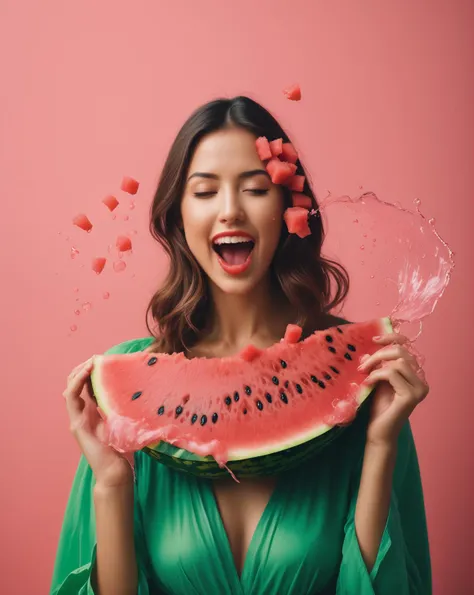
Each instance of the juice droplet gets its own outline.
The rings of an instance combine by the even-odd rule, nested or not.
[[[87,232],[88,233],[90,234],[92,230],[90,229],[88,229]]]
[[[74,324],[70,326],[70,330],[74,332],[76,331],[78,327],[76,327],[78,326]]]
[[[434,226],[436,223],[436,219],[434,218],[430,218],[429,221],[428,221],[431,226]]]
[[[133,234],[137,235],[138,233],[138,231],[137,230],[133,230]]]
[[[77,317],[78,316],[80,315],[80,310],[76,309],[75,311],[74,309],[74,313]]]
[[[73,246],[74,247],[71,247],[70,255],[71,259],[75,259],[77,255],[81,254],[80,253],[78,249]]]
[[[131,278],[135,278],[136,276],[136,274],[132,274]]]
[[[377,239],[376,241],[376,238],[373,238],[372,241],[374,243],[376,243]]]
[[[67,235],[65,238],[66,241],[69,241],[70,239],[69,235],[68,237]]]
[[[365,261],[361,261],[361,265],[364,265],[365,263]]]
[[[367,238],[368,236],[367,232],[366,234],[365,232],[363,235],[364,238]]]
[[[133,202],[131,202],[129,206],[130,210],[134,210],[135,208],[135,203]]]
[[[378,302],[377,300],[376,305],[379,306],[380,304],[379,300]]]
[[[85,311],[89,311],[91,309],[92,305],[90,302],[84,302],[82,305],[83,310]]]
[[[363,245],[361,245],[360,248],[360,250],[365,250],[365,246]]]
[[[119,259],[123,259],[123,252],[119,251],[118,253],[118,257]]]
[[[79,292],[79,288],[77,287],[76,286],[73,290],[74,293],[78,293]]]
[[[116,220],[116,215],[114,214],[112,214],[112,219],[115,220]]]
[[[370,275],[370,278],[373,279],[375,278],[375,275],[371,274],[373,275]]]
[[[111,244],[109,244],[107,249],[108,251],[108,253],[111,253],[112,252],[112,248],[113,248]]]
[[[121,272],[125,270],[127,265],[126,264],[122,259],[121,261],[115,262],[113,265],[115,272]]]
[[[110,294],[109,292],[108,292],[104,292],[103,295],[103,299],[107,300],[108,298],[109,300]]]
[[[128,221],[129,220],[129,216],[127,215],[126,214],[123,218],[124,221]]]
[[[359,220],[358,219],[354,219],[353,222],[354,223],[359,223]]]
[[[421,200],[419,198],[415,198],[414,201],[413,201],[416,206],[420,206],[421,204]]]

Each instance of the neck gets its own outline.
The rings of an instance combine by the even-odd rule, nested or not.
[[[251,342],[272,342],[278,340],[283,334],[287,324],[291,321],[290,307],[284,295],[272,286],[269,278],[254,288],[251,292],[244,294],[228,294],[215,287],[212,288],[213,310],[211,318],[211,330],[209,334],[209,341],[219,345],[222,349],[232,351],[239,350]]]

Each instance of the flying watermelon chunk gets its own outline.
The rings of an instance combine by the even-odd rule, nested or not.
[[[187,358],[183,353],[165,354],[141,352],[95,356],[91,377],[93,390],[106,427],[105,442],[120,452],[132,452],[144,449],[148,454],[171,467],[205,477],[217,477],[225,474],[224,465],[239,477],[279,473],[307,460],[339,436],[354,418],[374,388],[364,383],[368,374],[358,370],[359,358],[364,354],[373,354],[379,347],[372,338],[392,330],[389,318],[380,318],[372,321],[341,325],[319,331],[300,342],[301,328],[290,324],[283,340],[265,349],[253,351],[247,349],[235,356],[220,358]]]
[[[293,101],[297,101],[301,100],[301,90],[299,85],[298,84],[294,84],[287,88],[283,91],[286,97],[291,100]]]
[[[289,233],[293,233],[297,235],[301,238],[307,237],[311,232],[308,222],[308,211],[306,208],[298,207],[293,207],[286,209],[284,215],[284,219],[286,223]]]
[[[284,139],[280,138],[274,140],[269,143],[272,156],[277,157],[282,153],[283,147],[283,140]]]
[[[306,195],[301,193],[293,192],[292,195],[292,201],[293,207],[301,207],[305,209],[309,210],[313,207],[311,198],[310,197]]]
[[[283,143],[282,148],[282,150],[280,158],[281,159],[290,163],[296,163],[298,159],[298,154],[297,152],[291,143]]]
[[[107,259],[103,257],[97,257],[93,259],[92,264],[92,270],[93,270],[98,274],[100,274],[103,270],[105,266]]]
[[[133,178],[128,176],[124,176],[122,180],[121,186],[121,190],[122,190],[134,196],[137,192],[139,187],[139,182],[137,181]]]
[[[87,232],[90,232],[93,226],[89,219],[88,218],[85,214],[79,214],[73,218],[73,224]]]
[[[256,146],[257,152],[261,160],[264,161],[268,160],[272,158],[272,152],[267,137],[260,137],[256,139]]]
[[[103,204],[104,204],[108,207],[110,211],[114,211],[117,206],[119,205],[119,202],[114,195],[109,195],[102,200]]]
[[[302,193],[304,189],[305,180],[305,176],[301,175],[293,175],[288,181],[289,188],[293,191]]]
[[[296,165],[289,163],[280,161],[276,156],[267,163],[266,168],[271,177],[273,184],[283,184],[291,178],[295,173],[297,169]]]
[[[118,251],[124,252],[128,251],[132,249],[132,244],[130,238],[127,236],[118,236],[116,242],[116,247],[120,250]]]

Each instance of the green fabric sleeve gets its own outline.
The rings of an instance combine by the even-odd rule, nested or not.
[[[50,595],[95,595],[91,580],[95,568],[96,536],[95,513],[93,499],[94,478],[92,471],[85,458],[81,456],[67,504],[57,550],[50,593]],[[135,540],[139,578],[139,585],[137,595],[150,595],[145,569],[146,565],[146,552],[142,550],[144,541],[141,537],[141,519],[135,505]],[[125,342],[110,349],[105,353],[123,353],[140,350],[143,340]],[[136,480],[139,481],[139,468],[135,464]]]
[[[417,454],[410,425],[407,421],[399,437],[397,457],[389,512],[375,563],[369,574],[361,553],[355,529],[355,512],[358,488],[353,495],[345,527],[345,535],[342,560],[337,585],[337,595],[410,595],[432,595],[432,584],[430,555],[422,485]],[[359,467],[359,483],[362,466],[362,461]]]

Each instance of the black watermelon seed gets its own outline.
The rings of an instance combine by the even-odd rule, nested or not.
[[[325,338],[327,342],[332,343],[333,341],[333,337],[330,335],[326,335]]]
[[[285,381],[284,385],[286,389],[287,388],[289,387],[289,381]]]
[[[279,381],[277,377],[275,376],[272,377],[272,382],[276,385],[280,384],[279,383]]]
[[[237,402],[238,402],[240,397],[239,398],[239,393],[236,391],[234,394],[234,401]]]
[[[340,374],[339,370],[333,366],[330,366],[330,369],[336,374]]]
[[[331,376],[327,373],[326,374],[325,372],[324,377],[326,380],[331,380]]]
[[[262,409],[263,411],[263,405],[261,401],[259,400],[257,400],[256,403],[257,408],[261,411]]]
[[[281,363],[280,361],[282,368],[286,368],[287,367],[287,363],[283,360],[281,360]]]
[[[341,328],[337,327],[336,326],[336,330],[340,333],[342,334],[343,332]]]
[[[326,389],[326,386],[324,382],[322,381],[318,381],[319,386],[324,389],[325,387]]]
[[[182,406],[177,406],[175,412],[178,417],[182,412],[183,410]]]
[[[200,418],[200,423],[203,427],[205,425],[207,421],[207,417],[206,415],[202,415],[201,420]]]
[[[247,395],[250,395],[252,391],[250,387],[249,386],[245,386],[245,391]]]
[[[157,413],[159,414],[157,415],[163,415],[164,411],[164,406],[160,406]]]
[[[303,390],[300,384],[296,384],[295,386],[298,393],[301,394],[302,394]]]
[[[272,398],[271,394],[267,393],[266,392],[265,397],[268,403],[272,403]]]
[[[157,361],[157,357],[153,357],[151,358],[149,359],[151,360],[148,360],[147,364],[150,366],[154,365]]]
[[[336,349],[333,347],[331,346],[328,348],[331,353],[336,353]]]
[[[230,396],[227,396],[225,399],[225,403],[229,406],[231,405],[232,401]]]
[[[312,375],[311,374],[311,379],[313,383],[317,383],[319,382],[316,376]]]
[[[142,391],[138,391],[133,394],[131,400],[132,398],[132,401],[137,399],[142,395]]]
[[[218,414],[216,413],[215,412],[212,416],[212,422],[215,424],[218,420]]]
[[[288,399],[286,394],[282,391],[280,394],[280,399],[286,404],[288,403]]]
[[[192,414],[194,415],[191,418],[191,423],[194,424],[197,420],[198,416],[196,414]]]
[[[247,413],[247,409],[244,409],[243,412],[244,415],[248,414]]]
[[[349,353],[345,353],[344,356],[347,360],[352,361],[352,358],[350,354]]]
[[[355,346],[351,344],[348,344],[347,347],[350,351],[355,352],[356,350]]]

